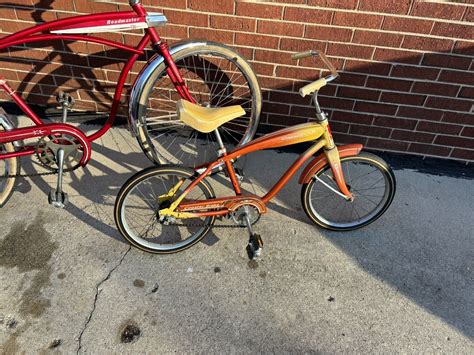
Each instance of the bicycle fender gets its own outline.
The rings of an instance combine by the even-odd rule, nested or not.
[[[318,171],[328,163],[328,161],[325,153],[322,153],[316,157],[306,166],[301,175],[299,179],[299,184],[304,184],[309,183],[316,172]],[[359,154],[363,147],[363,144],[347,144],[349,145],[339,146],[338,150],[340,158],[351,156],[355,156]]]
[[[138,115],[140,105],[146,105],[146,99],[143,94],[147,87],[152,84],[150,80],[152,74],[164,61],[164,57],[157,53],[145,64],[145,65],[141,70],[134,83],[130,94],[128,122],[131,134],[135,137],[140,134],[140,118]],[[212,43],[211,41],[199,40],[188,40],[176,43],[169,48],[169,51],[172,57],[177,53],[185,49],[200,45],[204,45]]]

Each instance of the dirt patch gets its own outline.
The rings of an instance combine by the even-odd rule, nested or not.
[[[44,224],[46,219],[42,213],[39,213],[33,221],[28,225],[24,222],[18,222],[13,225],[10,231],[0,243],[0,267],[9,268],[18,268],[19,273],[24,273],[33,271],[37,271],[31,281],[29,286],[23,293],[21,298],[20,311],[21,315],[32,315],[34,318],[40,316],[50,305],[50,301],[41,296],[41,290],[46,286],[50,284],[51,268],[49,262],[54,252],[58,247],[57,243],[51,241],[51,236],[44,228]]]
[[[121,328],[120,334],[120,338],[122,343],[130,343],[136,340],[140,337],[141,333],[141,331],[139,327],[135,324],[131,322],[127,322],[127,324]]]
[[[133,287],[134,286],[138,288],[144,288],[145,284],[145,282],[144,281],[139,279],[135,279],[133,283]]]

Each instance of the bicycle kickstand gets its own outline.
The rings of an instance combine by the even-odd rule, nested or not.
[[[63,192],[62,187],[63,180],[64,156],[65,154],[62,148],[57,151],[56,156],[57,163],[58,167],[58,175],[57,186],[56,190],[52,189],[49,194],[48,199],[49,204],[57,208],[63,208],[67,205],[68,201],[68,197],[67,193]]]
[[[250,236],[249,237],[249,241],[246,250],[249,257],[249,258],[253,260],[259,257],[260,257],[263,245],[263,241],[260,235],[255,233],[253,230],[248,213],[246,211],[242,216],[243,220],[247,227]]]

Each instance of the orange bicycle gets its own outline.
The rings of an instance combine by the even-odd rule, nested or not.
[[[396,190],[396,182],[392,170],[384,160],[370,153],[362,152],[362,144],[353,144],[336,147],[331,133],[326,114],[321,111],[317,98],[319,89],[338,77],[337,71],[322,52],[308,51],[293,55],[294,60],[318,55],[330,69],[330,74],[301,88],[299,93],[304,97],[312,93],[316,112],[316,122],[301,124],[268,134],[228,152],[220,139],[219,126],[245,113],[239,105],[222,108],[207,108],[182,100],[178,102],[178,113],[180,120],[198,131],[205,133],[214,132],[219,143],[218,159],[194,169],[173,165],[153,167],[144,170],[131,177],[120,190],[115,205],[115,220],[121,234],[133,245],[143,250],[154,253],[172,253],[187,249],[202,239],[211,228],[217,216],[226,216],[239,226],[247,227],[250,235],[247,250],[251,258],[259,257],[263,245],[262,238],[254,232],[252,225],[256,223],[261,215],[267,212],[266,204],[276,195],[302,165],[322,148],[323,152],[312,159],[303,171],[299,181],[302,185],[301,198],[304,210],[312,221],[327,229],[343,231],[353,230],[368,225],[380,217],[391,204]],[[253,194],[242,194],[240,186],[241,176],[237,174],[232,163],[237,158],[258,150],[281,147],[309,141],[315,142],[288,169],[267,194],[261,197]],[[222,170],[226,171],[235,191],[235,196],[216,197],[213,189],[205,178]]]

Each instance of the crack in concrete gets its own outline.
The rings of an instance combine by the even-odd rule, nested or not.
[[[99,295],[101,291],[101,285],[107,281],[108,280],[109,280],[112,274],[123,262],[125,258],[131,250],[131,246],[129,246],[127,250],[122,256],[119,261],[109,272],[106,277],[99,282],[96,287],[96,291],[94,299],[94,301],[92,309],[84,326],[79,335],[78,340],[78,348],[75,354],[79,354],[80,351],[82,347],[82,337],[86,330],[91,320],[96,309],[96,307]]]

